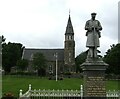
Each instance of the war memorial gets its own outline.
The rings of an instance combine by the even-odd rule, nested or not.
[[[96,14],[97,13],[91,13],[91,16],[92,18],[86,22],[85,26],[85,30],[87,30],[86,34],[87,38],[86,47],[88,47],[89,48],[87,58],[86,60],[81,66],[84,73],[83,76],[84,74],[84,95],[85,99],[93,99],[91,98],[100,99],[105,99],[106,95],[105,82],[105,71],[108,66],[108,64],[107,64],[103,61],[102,60],[98,55],[98,52],[101,52],[97,50],[98,46],[99,48],[100,46],[99,38],[101,37],[101,33],[102,27],[99,21],[97,20],[95,20]]]

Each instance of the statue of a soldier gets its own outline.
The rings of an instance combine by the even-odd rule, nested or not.
[[[85,29],[86,30],[87,30],[86,34],[87,38],[86,47],[89,47],[88,56],[86,57],[90,58],[89,57],[93,58],[97,58],[98,57],[97,54],[97,47],[100,47],[99,40],[100,36],[101,38],[100,30],[102,30],[102,28],[100,22],[97,20],[95,20],[96,14],[97,13],[91,13],[91,16],[92,18],[86,22]]]

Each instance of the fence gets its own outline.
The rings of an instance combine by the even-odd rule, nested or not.
[[[55,89],[51,90],[44,90],[46,89],[40,90],[41,89],[38,90],[34,89],[33,91],[30,84],[29,86],[29,90],[24,94],[22,94],[22,90],[20,90],[19,98],[20,97],[19,99],[62,99],[66,97],[67,99],[71,99],[69,98],[74,99],[72,98],[77,99],[83,99],[83,88],[82,84],[80,90],[53,90]],[[120,99],[120,95],[119,91],[114,91],[116,90],[112,91],[108,90],[110,91],[106,92],[106,95],[107,99]]]
[[[110,89],[107,93],[106,91],[106,97],[108,97],[108,99],[112,99],[110,98],[115,99],[120,99],[120,91],[114,91],[116,90],[110,91]]]
[[[46,98],[44,99],[52,97],[50,98],[52,99],[54,98],[57,99],[55,98],[59,99],[57,98],[61,99],[66,97],[73,98],[73,97],[76,98],[81,97],[81,99],[82,99],[83,95],[83,87],[81,84],[81,91],[77,90],[53,90],[55,89],[51,90],[44,90],[46,89],[40,90],[41,89],[37,90],[35,89],[33,90],[31,89],[31,85],[29,85],[29,90],[24,94],[22,94],[22,90],[20,90],[20,95],[19,93],[20,99],[36,99],[41,98],[39,99],[43,98],[41,99]]]

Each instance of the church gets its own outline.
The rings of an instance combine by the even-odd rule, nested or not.
[[[29,71],[33,70],[31,64],[33,59],[33,55],[38,52],[42,53],[45,57],[47,61],[47,67],[46,72],[47,74],[51,73],[55,74],[56,68],[56,60],[57,62],[57,68],[58,74],[63,73],[72,73],[76,72],[75,61],[75,46],[74,35],[74,31],[71,20],[70,13],[69,16],[67,24],[65,33],[64,48],[62,49],[38,49],[24,48],[23,53],[22,59],[27,59],[29,61],[29,65],[27,69]]]

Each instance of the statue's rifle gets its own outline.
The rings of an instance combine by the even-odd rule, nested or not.
[[[96,31],[94,26],[93,33],[94,46],[97,52],[97,45],[96,42],[97,44],[96,35]]]

